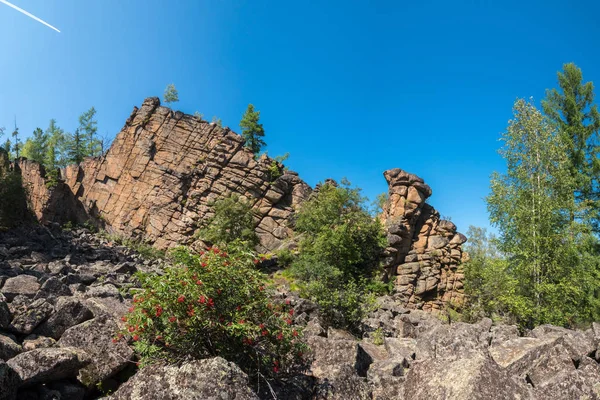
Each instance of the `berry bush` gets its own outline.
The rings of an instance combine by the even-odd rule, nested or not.
[[[293,323],[294,311],[288,303],[273,300],[272,289],[267,285],[266,276],[254,268],[258,261],[252,253],[240,251],[230,253],[214,247],[199,254],[193,254],[183,248],[177,248],[171,254],[176,266],[166,269],[163,275],[139,274],[143,289],[134,296],[133,305],[126,316],[122,317],[126,327],[114,340],[122,340],[124,336],[130,336],[142,358],[142,365],[162,358],[172,362],[188,357],[201,358],[219,356],[236,363],[250,375],[274,376],[288,373],[301,366],[306,347],[300,340],[301,332]]]

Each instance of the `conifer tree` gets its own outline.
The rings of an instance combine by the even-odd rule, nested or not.
[[[52,119],[46,132],[47,138],[47,145],[44,160],[44,165],[46,168],[46,173],[51,182],[56,182],[58,175],[58,168],[63,167],[67,164],[67,157],[65,157],[65,144],[64,131],[56,125],[56,121]]]
[[[266,144],[262,138],[265,136],[263,125],[259,123],[260,111],[255,111],[253,105],[249,104],[247,109],[242,118],[240,125],[242,132],[242,136],[245,140],[245,146],[251,150],[257,156],[261,149]]]
[[[67,153],[67,159],[68,163],[73,163],[78,164],[82,162],[85,157],[87,152],[86,147],[86,142],[83,137],[78,127],[73,134],[68,136]]]
[[[583,82],[582,70],[572,63],[563,65],[563,71],[558,73],[559,89],[547,90],[546,99],[542,102],[543,110],[558,131],[568,156],[568,169],[573,182],[572,197],[578,206],[571,214],[571,220],[590,218],[597,231],[600,231],[600,114],[594,100],[594,86],[592,82]]]
[[[177,102],[179,101],[178,94],[174,84],[169,84],[165,89],[164,93],[163,100],[167,105],[167,106],[171,107],[172,103]]]
[[[97,137],[97,121],[95,118],[96,111],[94,107],[92,107],[87,111],[83,113],[79,116],[78,140],[81,143],[77,144],[77,149],[80,145],[84,149],[82,153],[84,157],[87,156],[93,157],[100,154],[100,143]],[[71,146],[75,146],[73,143]]]

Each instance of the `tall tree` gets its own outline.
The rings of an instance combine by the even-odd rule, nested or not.
[[[46,134],[48,138],[46,151],[44,159],[44,163],[48,177],[54,182],[58,177],[58,168],[63,167],[67,164],[67,158],[65,155],[64,144],[65,140],[64,135],[64,131],[59,127],[54,119],[52,119],[46,131]]]
[[[595,266],[585,260],[593,240],[585,224],[570,219],[575,207],[572,190],[574,179],[569,171],[570,162],[565,143],[556,132],[553,126],[530,101],[519,99],[514,106],[514,116],[502,138],[504,145],[500,152],[507,162],[507,172],[503,175],[496,173],[492,176],[491,194],[487,199],[491,222],[500,229],[499,248],[507,257],[510,273],[518,282],[518,290],[513,299],[513,311],[521,317],[522,323],[529,326],[542,322],[566,325],[571,324],[580,319],[589,319],[593,294],[589,292],[590,283],[598,284]]]
[[[32,137],[27,139],[22,149],[22,156],[39,163],[43,165],[46,151],[47,143],[48,138],[46,134],[42,129],[38,127],[34,131]]]
[[[548,116],[558,131],[563,142],[568,156],[568,163],[567,167],[570,173],[573,185],[572,189],[574,200],[578,205],[577,209],[571,215],[571,219],[591,217],[597,231],[600,231],[600,161],[599,157],[600,147],[600,114],[594,101],[594,86],[592,82],[583,82],[582,70],[572,63],[563,65],[563,71],[557,73],[560,90],[552,89],[547,91],[546,98],[542,103],[544,113]]]
[[[16,123],[16,117],[15,119],[15,128],[12,134],[14,142],[13,146],[13,150],[17,159],[19,156],[20,148],[21,146],[19,136],[19,130]]]
[[[163,100],[170,108],[172,104],[172,103],[177,102],[179,101],[178,94],[174,84],[169,84],[165,89],[164,93]]]
[[[253,105],[249,104],[246,111],[243,116],[240,125],[242,132],[242,136],[245,140],[245,146],[251,150],[256,155],[260,152],[261,148],[267,144],[262,140],[265,134],[264,129],[261,123],[259,123],[260,111],[255,111]]]
[[[97,120],[95,119],[96,111],[94,107],[91,108],[79,116],[79,126],[77,135],[81,146],[84,150],[83,155],[93,157],[100,154],[100,144],[97,135]]]
[[[86,149],[87,142],[78,127],[73,134],[68,136],[67,144],[66,148],[67,152],[67,159],[68,163],[73,163],[77,164],[81,163],[86,156],[88,149]]]

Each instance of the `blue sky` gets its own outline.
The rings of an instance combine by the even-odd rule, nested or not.
[[[36,126],[46,128],[51,117],[68,132],[75,129],[78,115],[93,105],[97,109],[100,133],[115,136],[133,108],[149,96],[161,96],[167,83],[175,83],[181,97],[175,108],[190,113],[198,110],[209,120],[216,115],[235,131],[248,102],[260,109],[270,156],[291,153],[287,164],[312,185],[327,177],[348,179],[372,198],[387,189],[381,172],[397,166],[422,177],[434,188],[431,203],[465,232],[469,225],[489,226],[484,197],[488,194],[490,173],[505,167],[497,153],[499,134],[505,130],[515,98],[532,96],[541,101],[547,88],[556,87],[556,72],[568,61],[581,66],[586,80],[600,82],[600,55],[598,49],[600,5],[594,1],[379,1],[375,2],[323,1],[81,0],[15,0],[11,1],[60,29],[60,34],[0,3],[0,48],[4,54],[0,69],[0,125],[11,130],[15,114],[21,133],[28,135]]]

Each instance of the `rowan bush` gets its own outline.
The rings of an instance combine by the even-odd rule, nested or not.
[[[163,275],[151,274],[139,274],[143,289],[135,296],[128,314],[122,318],[126,327],[114,340],[121,340],[125,335],[132,338],[144,364],[161,358],[173,362],[187,357],[202,358],[220,356],[237,364],[250,375],[271,376],[285,374],[302,365],[305,346],[300,340],[301,330],[293,324],[294,309],[283,301],[276,301],[264,275],[254,267],[259,261],[253,253],[228,249],[231,253],[214,247],[199,254],[193,254],[183,248],[177,248],[170,254],[176,265],[166,269]]]

